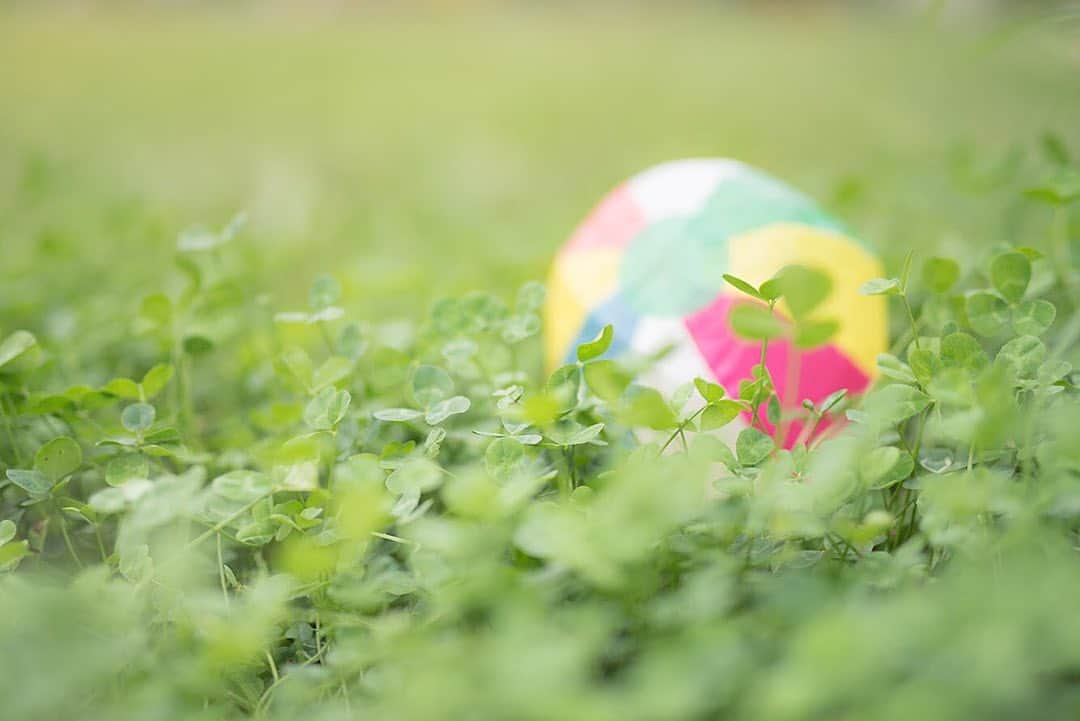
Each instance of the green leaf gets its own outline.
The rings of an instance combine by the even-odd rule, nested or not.
[[[776,447],[771,437],[756,428],[750,427],[742,430],[736,440],[736,455],[740,464],[747,466],[755,466],[768,458]]]
[[[164,388],[174,375],[174,369],[172,365],[163,363],[153,366],[143,377],[140,384],[145,395],[146,399],[151,399],[157,395]]]
[[[368,347],[368,342],[363,333],[360,327],[357,323],[348,323],[341,331],[338,340],[337,347],[344,356],[353,361],[357,360],[364,354]]]
[[[1065,168],[1056,176],[1038,186],[1030,188],[1024,192],[1027,197],[1056,206],[1066,206],[1077,200],[1080,200],[1080,173],[1070,168]]]
[[[910,276],[910,273],[915,253],[914,248],[907,253],[904,261],[899,279],[900,283],[901,292],[906,293]]]
[[[745,408],[741,403],[727,399],[713,402],[703,411],[700,421],[700,431],[709,431],[724,427],[738,417]]]
[[[840,389],[830,394],[823,399],[818,409],[819,413],[823,414],[830,411],[842,400],[846,397],[848,393],[847,389]]]
[[[1033,336],[1021,336],[1010,341],[1001,348],[995,358],[995,362],[1006,366],[1019,378],[1034,378],[1037,374],[1040,367],[1047,357],[1047,348],[1041,340]]]
[[[902,293],[900,280],[895,278],[876,278],[868,281],[861,285],[858,292],[863,295],[873,296],[878,295],[899,295]]]
[[[776,395],[771,395],[766,405],[766,417],[769,423],[774,425],[779,425],[782,415],[782,411],[779,399]]]
[[[827,299],[832,289],[832,282],[829,276],[823,271],[799,265],[792,265],[781,269],[776,276],[785,302],[793,318],[799,320],[806,317],[823,302]]]
[[[491,477],[500,480],[506,479],[514,475],[515,471],[520,468],[525,456],[524,446],[518,441],[512,438],[502,437],[491,442],[485,452],[484,458],[486,470]]]
[[[1032,271],[1030,262],[1024,254],[1016,252],[1009,252],[997,256],[992,260],[990,270],[991,279],[995,288],[1009,303],[1015,303],[1021,300],[1026,291],[1030,281]]]
[[[986,366],[989,362],[987,355],[976,339],[968,333],[956,332],[942,338],[940,358],[943,366],[949,368],[962,368],[972,372],[977,372]]]
[[[573,424],[567,428],[559,429],[551,432],[550,436],[559,446],[569,446],[582,445],[590,443],[597,439],[605,426],[603,423],[597,423],[589,426],[583,426],[579,424]]]
[[[415,420],[425,416],[422,411],[409,408],[390,408],[375,411],[373,415],[376,419],[389,422],[405,422]]]
[[[934,375],[941,366],[938,356],[931,351],[926,349],[912,349],[908,354],[909,365],[918,383],[926,386],[932,379]]]
[[[182,344],[184,351],[190,355],[203,355],[213,350],[214,344],[209,338],[199,335],[188,335],[183,340]]]
[[[428,365],[421,365],[416,368],[411,379],[411,388],[413,397],[417,404],[426,408],[452,395],[454,388],[454,382],[448,373],[439,367]]]
[[[720,385],[699,377],[694,379],[694,384],[699,393],[707,403],[714,403],[725,397],[725,389]]]
[[[858,458],[859,473],[864,483],[873,486],[891,470],[900,459],[901,451],[897,448],[890,446],[876,447]]]
[[[723,274],[723,279],[728,283],[743,293],[759,300],[765,300],[761,293],[749,283],[735,276],[728,274]]]
[[[341,356],[334,355],[327,358],[313,374],[310,388],[314,391],[320,391],[325,388],[337,384],[346,378],[353,372],[354,364],[351,359]]]
[[[34,464],[34,469],[43,473],[54,482],[58,481],[77,470],[82,465],[82,451],[80,445],[70,437],[60,437],[52,440],[42,446],[35,455]]]
[[[425,416],[425,421],[430,425],[438,425],[454,415],[462,414],[468,411],[471,405],[470,400],[464,396],[458,395],[436,403],[427,409]]]
[[[505,321],[502,331],[502,339],[509,344],[516,344],[539,333],[542,326],[540,318],[536,313],[530,312],[513,314]]]
[[[139,453],[128,453],[114,458],[107,464],[105,475],[106,483],[111,486],[120,486],[131,480],[144,479],[149,478],[149,465],[146,459]]]
[[[129,400],[138,400],[141,398],[139,386],[135,381],[127,378],[114,378],[101,388],[103,391],[113,396]]]
[[[164,427],[145,434],[143,437],[144,442],[155,444],[177,444],[181,442],[181,438],[177,429],[170,427]]]
[[[162,293],[156,293],[144,297],[140,304],[138,315],[140,322],[151,328],[164,328],[171,323],[173,312],[172,300]]]
[[[16,330],[7,336],[0,344],[0,368],[1,368],[13,361],[37,345],[37,341],[34,335],[24,330]]]
[[[865,401],[864,408],[867,413],[879,422],[886,425],[895,425],[919,413],[929,405],[930,397],[912,386],[896,383],[885,387],[870,394]]]
[[[1001,298],[991,293],[982,291],[969,294],[966,298],[965,309],[969,323],[975,332],[984,336],[993,336],[999,334],[1009,319],[1009,309],[1007,303]]]
[[[555,404],[555,414],[564,413],[576,407],[578,403],[578,396],[581,384],[581,369],[576,365],[565,365],[556,369],[549,378],[546,384],[546,398]],[[533,398],[540,398],[538,395]],[[527,406],[530,401],[526,401]]]
[[[931,257],[924,262],[922,268],[922,282],[930,290],[939,294],[945,294],[955,285],[960,275],[960,266],[954,261],[947,258]]]
[[[892,446],[882,446],[874,449],[860,457],[859,464],[859,472],[862,479],[870,488],[877,489],[887,488],[900,482],[909,476],[914,469],[914,460],[910,454]]]
[[[775,277],[763,282],[759,289],[762,299],[767,302],[772,302],[781,298],[783,294],[783,290],[780,281]]]
[[[808,349],[823,345],[833,338],[841,326],[838,321],[830,319],[823,320],[801,320],[796,324],[794,342],[799,348]]]
[[[11,543],[5,544],[0,550],[0,570],[10,570],[17,566],[19,561],[29,554],[29,543],[26,539]]]
[[[410,492],[427,492],[437,488],[443,483],[443,472],[440,466],[425,458],[414,458],[404,461],[386,480],[386,488],[396,495],[400,495]]]
[[[47,496],[54,483],[46,474],[38,470],[7,469],[6,474],[7,479],[12,483],[25,491],[31,496],[37,498]]]
[[[591,360],[600,356],[608,350],[611,345],[613,338],[613,326],[610,324],[606,324],[594,339],[577,347],[577,357],[580,362],[585,362]]]
[[[305,388],[311,388],[313,375],[313,363],[305,350],[299,347],[289,347],[278,356],[278,364],[294,378]]]
[[[201,227],[192,227],[184,230],[179,233],[177,237],[177,249],[181,252],[196,252],[210,250],[219,246],[226,242],[218,234]]]
[[[928,385],[928,390],[935,400],[945,405],[960,407],[969,406],[975,402],[974,389],[970,372],[958,367],[947,367],[937,373]]]
[[[882,353],[877,356],[877,364],[882,374],[892,379],[911,384],[916,382],[916,377],[909,366],[893,355],[886,353]]]
[[[607,402],[613,402],[621,396],[631,381],[630,375],[621,369],[615,361],[602,359],[591,362],[584,366],[584,377],[589,388],[596,396]]]
[[[333,321],[344,317],[344,309],[337,306],[331,306],[312,313],[308,317],[307,323],[313,324]]]
[[[152,405],[145,403],[135,403],[125,407],[121,414],[121,423],[125,429],[133,433],[139,433],[148,429],[154,422],[156,415],[156,410]]]
[[[531,281],[524,284],[519,290],[516,298],[515,307],[516,312],[520,313],[527,312],[535,312],[541,309],[544,303],[547,292],[543,284],[535,281]]]
[[[315,430],[332,430],[344,418],[351,401],[351,394],[344,390],[339,391],[331,386],[323,389],[306,405],[303,416],[305,422]]]
[[[1056,308],[1051,302],[1041,299],[1035,299],[1020,302],[1013,310],[1012,317],[1012,325],[1015,332],[1020,335],[1026,335],[1039,336],[1046,332],[1053,323],[1056,317]]]
[[[317,312],[334,305],[339,300],[341,293],[341,288],[336,279],[326,273],[317,277],[313,282],[309,291],[308,304],[310,309]]]
[[[223,242],[231,242],[241,230],[247,225],[248,217],[246,212],[241,211],[235,214],[224,227],[219,235]]]
[[[656,430],[665,430],[673,428],[678,422],[674,413],[659,392],[655,389],[642,386],[631,386],[628,390],[621,409],[620,418],[628,425],[636,427],[647,427]]]
[[[247,503],[261,497],[269,495],[273,487],[270,477],[260,472],[249,470],[233,470],[217,477],[210,483],[210,489],[213,494],[225,499],[241,503]]]
[[[729,315],[729,321],[735,334],[744,339],[763,341],[781,337],[784,333],[784,326],[768,308],[757,303],[747,302],[735,305]]]
[[[0,520],[0,547],[12,540],[16,536],[17,530],[16,524],[9,519]]]

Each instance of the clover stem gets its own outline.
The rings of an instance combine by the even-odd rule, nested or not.
[[[257,504],[274,493],[272,489],[253,499],[221,521],[216,524],[209,529],[192,540],[187,544],[186,548],[191,548],[198,545],[207,538],[214,534],[218,533],[242,515],[250,510]]]
[[[791,419],[785,417],[784,409],[792,408],[797,400],[801,361],[801,353],[792,341],[790,354],[787,365],[785,383],[784,396],[781,400],[781,417],[776,432],[776,447],[784,447]]]
[[[226,609],[230,607],[230,600],[227,588],[224,567],[222,548],[222,538],[219,532],[216,536],[216,547],[219,576],[219,580]]]
[[[320,334],[330,354],[336,355],[333,342],[326,327],[325,323],[320,321],[317,324]]]
[[[578,483],[577,479],[576,456],[576,446],[570,446],[568,450],[568,457],[570,488],[571,492],[577,487]]]
[[[69,552],[76,564],[80,569],[85,567],[81,559],[78,555],[74,547],[67,529],[67,525],[62,512],[54,502],[54,508],[57,514],[62,537]]]
[[[919,335],[914,315],[905,290],[900,296],[908,317],[916,350],[921,350]]]
[[[705,411],[708,406],[707,404],[693,413],[692,415],[681,421],[677,428],[674,430],[660,449],[658,455],[662,455],[680,434],[684,431],[685,427]]]
[[[96,522],[93,525],[95,536],[103,564],[108,562],[108,555],[106,551],[103,539],[101,534],[100,527]]]
[[[769,339],[765,338],[762,342],[759,364],[764,374],[768,375],[766,363]],[[755,392],[755,399],[752,405],[752,409],[751,428],[755,427],[759,421],[759,412],[761,401]],[[775,301],[770,301],[768,305],[770,317],[774,314],[774,309]],[[764,430],[764,425],[762,422],[762,430]]]
[[[13,414],[11,408],[8,395],[4,393],[0,407],[0,412],[3,416],[6,434],[15,456],[17,466],[23,466],[23,459],[21,451],[15,437],[13,424],[11,418]]]

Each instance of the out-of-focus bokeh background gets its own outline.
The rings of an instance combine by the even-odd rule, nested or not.
[[[0,3],[0,247],[4,248],[0,312],[25,325],[41,326],[21,309],[93,301],[95,288],[131,286],[134,299],[156,281],[147,268],[167,266],[178,231],[195,224],[220,227],[237,211],[248,211],[252,258],[277,306],[301,297],[315,273],[331,269],[344,282],[351,312],[370,317],[415,313],[440,293],[480,287],[500,291],[542,275],[552,252],[603,193],[626,176],[659,161],[688,156],[730,156],[759,166],[812,193],[895,260],[900,247],[939,247],[944,251],[1015,239],[1034,221],[1007,203],[1029,179],[1024,165],[1044,131],[1080,140],[1080,57],[1075,8],[1055,3],[497,3],[181,3]]]

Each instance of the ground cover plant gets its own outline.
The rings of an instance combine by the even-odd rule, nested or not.
[[[833,719],[1075,718],[1080,702],[1080,622],[1076,621],[1080,448],[1077,440],[1079,146],[1074,123],[1080,97],[1063,91],[1077,66],[1059,37],[987,51],[985,36],[906,34],[819,17],[789,25],[692,13],[623,24],[539,15],[527,30],[496,19],[474,26],[357,29],[366,44],[353,55],[351,28],[286,30],[235,22],[179,27],[19,16],[0,26],[0,60],[25,72],[0,75],[0,96],[21,110],[0,117],[0,286],[0,719],[12,719]],[[762,371],[735,389],[692,378],[671,398],[635,383],[644,366],[610,357],[614,326],[576,350],[576,362],[552,371],[539,364],[544,267],[573,222],[611,181],[659,159],[705,153],[741,156],[806,186],[880,248],[893,274],[862,288],[889,299],[893,343],[872,393],[781,410]],[[737,330],[759,341],[797,333],[805,346],[826,342],[831,320],[815,313],[824,286],[816,268],[792,268],[761,288],[728,278],[753,303]],[[787,450],[759,424],[730,438],[730,421],[749,410],[797,434]],[[370,83],[394,62],[401,78],[321,112],[342,88]],[[792,328],[768,313],[794,302],[806,324]],[[605,111],[648,97],[613,128]],[[559,104],[566,96],[596,98],[589,114]],[[273,81],[254,71],[281,56]],[[230,81],[209,90],[197,80],[208,74]],[[770,87],[799,88],[791,105]],[[268,163],[247,188],[253,157]],[[797,132],[787,131],[793,106],[803,111]]]
[[[71,359],[25,330],[8,331],[0,344],[3,414],[0,639],[7,660],[2,678],[5,718],[494,718],[838,718],[1072,717],[1080,700],[1080,624],[1073,620],[1080,483],[1076,438],[1077,273],[1071,257],[1069,204],[1080,198],[1077,176],[1059,139],[1048,138],[1048,178],[1019,201],[1047,206],[1047,242],[990,249],[966,270],[952,258],[909,256],[896,277],[871,280],[863,291],[892,297],[900,324],[893,351],[878,358],[883,378],[864,399],[835,396],[782,414],[761,368],[737,390],[694,379],[671,399],[633,382],[636,369],[604,356],[617,327],[577,348],[577,361],[545,376],[535,367],[543,286],[528,282],[511,300],[480,292],[440,300],[416,327],[380,327],[351,320],[339,304],[342,288],[330,274],[314,279],[305,308],[273,308],[245,289],[243,215],[219,229],[181,232],[166,289],[138,299],[122,365],[136,370],[98,383],[72,383]],[[748,296],[768,302],[735,327],[745,337],[765,340],[806,329],[782,325],[764,309],[789,303],[810,319],[829,281],[813,268],[789,268],[759,289],[730,277]],[[805,430],[788,451],[754,423],[729,445],[710,433],[750,408],[781,428],[798,419]]]

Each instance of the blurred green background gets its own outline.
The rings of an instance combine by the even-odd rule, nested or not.
[[[347,8],[282,5],[225,10],[185,5],[78,5],[14,5],[0,11],[0,311],[5,325],[49,331],[41,310],[85,307],[99,290],[131,290],[132,303],[162,283],[178,231],[196,223],[219,228],[237,211],[249,212],[250,261],[274,308],[297,302],[316,273],[330,270],[344,283],[350,312],[369,319],[418,313],[438,294],[476,288],[503,291],[544,274],[550,255],[601,195],[629,174],[660,161],[687,156],[730,156],[759,166],[814,194],[880,248],[891,263],[908,246],[953,252],[1003,241],[1037,245],[1046,220],[1010,202],[1036,175],[1038,137],[1049,130],[1080,146],[1080,44],[1069,14],[1039,3],[1035,19],[984,12],[868,9],[860,6],[781,2],[750,6],[574,4],[484,7],[441,4]]]

